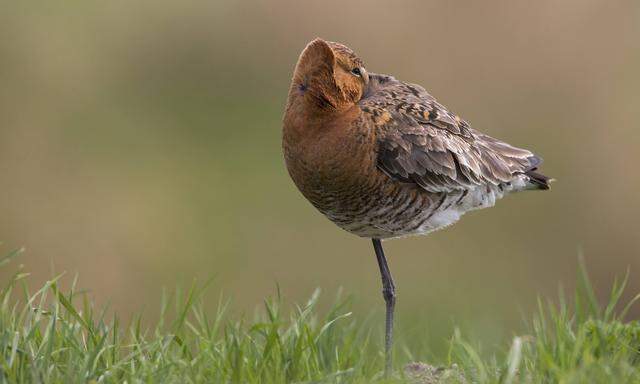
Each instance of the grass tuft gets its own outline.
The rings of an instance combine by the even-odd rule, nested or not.
[[[449,362],[463,368],[465,376],[470,382],[496,383],[640,383],[640,324],[636,321],[624,322],[624,318],[630,307],[639,297],[638,295],[617,312],[628,277],[628,272],[623,279],[614,281],[607,305],[601,306],[598,302],[583,262],[579,263],[579,279],[572,305],[565,303],[564,294],[560,294],[559,305],[539,298],[537,311],[530,326],[530,335],[516,336],[504,358],[483,359],[475,349],[456,332],[452,338]]]

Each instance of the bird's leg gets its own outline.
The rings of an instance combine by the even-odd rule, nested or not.
[[[385,377],[388,377],[391,372],[392,364],[393,325],[395,301],[396,297],[395,292],[395,286],[384,253],[380,239],[373,238],[372,240],[378,263],[381,275],[383,288],[382,291],[386,306],[385,346]]]

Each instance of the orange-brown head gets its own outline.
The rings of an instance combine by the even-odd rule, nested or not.
[[[334,110],[340,111],[349,108],[359,101],[362,96],[364,89],[369,79],[361,59],[356,56],[352,50],[341,44],[317,38],[308,44],[301,54],[296,65],[289,95],[289,106],[295,100],[302,100],[304,106],[311,109]]]

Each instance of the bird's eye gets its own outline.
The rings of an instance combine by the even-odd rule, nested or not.
[[[350,72],[355,76],[359,76],[358,77],[362,76],[362,75],[361,71],[359,67],[357,67],[353,68]]]

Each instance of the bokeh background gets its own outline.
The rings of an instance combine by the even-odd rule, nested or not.
[[[281,118],[293,65],[306,43],[317,36],[348,44],[363,58],[369,69],[423,85],[443,103],[484,132],[534,150],[545,158],[544,171],[558,180],[550,192],[526,193],[504,199],[493,209],[471,213],[452,228],[424,237],[391,241],[385,243],[399,291],[398,316],[400,338],[435,350],[456,325],[492,344],[521,330],[521,317],[532,309],[538,295],[553,297],[561,285],[570,289],[575,283],[578,255],[582,251],[601,298],[615,277],[631,268],[630,295],[640,290],[640,238],[638,234],[640,139],[640,2],[603,0],[455,2],[444,1],[362,2],[264,1],[215,1],[3,2],[0,8],[0,236],[3,252],[22,246],[28,251],[18,259],[30,273],[34,287],[61,270],[80,275],[80,286],[125,318],[143,310],[152,319],[163,288],[214,278],[209,298],[216,303],[220,292],[233,300],[233,313],[250,313],[278,284],[287,301],[302,301],[320,286],[329,302],[339,287],[354,295],[356,316],[381,320],[383,311],[377,268],[370,243],[339,230],[304,201],[286,174],[281,153]],[[0,269],[0,279],[12,270]]]

